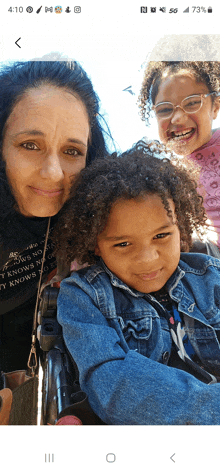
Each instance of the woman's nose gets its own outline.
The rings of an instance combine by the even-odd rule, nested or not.
[[[46,157],[41,169],[41,175],[43,178],[51,180],[51,181],[58,182],[62,180],[64,176],[63,170],[61,166],[60,160],[58,155],[54,154]]]

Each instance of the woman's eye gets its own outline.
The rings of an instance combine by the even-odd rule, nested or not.
[[[31,142],[25,142],[27,143],[23,143],[22,146],[24,148],[28,150],[37,150],[39,149],[37,145],[35,143]]]
[[[82,152],[76,149],[72,148],[65,150],[64,153],[65,154],[72,156],[75,156],[82,155]]]

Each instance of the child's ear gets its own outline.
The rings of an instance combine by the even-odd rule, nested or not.
[[[99,246],[96,246],[95,251],[95,255],[101,257],[100,251],[98,247]]]
[[[186,241],[180,240],[180,251],[183,252],[189,252],[190,249],[188,243]]]

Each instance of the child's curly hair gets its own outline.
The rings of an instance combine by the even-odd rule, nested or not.
[[[213,62],[209,61],[149,61],[146,67],[142,84],[138,100],[139,107],[142,120],[149,124],[149,120],[152,106],[155,104],[155,100],[158,93],[162,78],[169,74],[176,73],[182,70],[186,70],[192,73],[195,77],[196,81],[204,83],[210,92],[216,92],[216,95],[220,93],[220,62],[214,61]],[[217,99],[215,95],[212,98],[213,101]]]
[[[176,216],[181,238],[181,250],[186,251],[192,246],[192,234],[194,230],[202,234],[202,226],[206,226],[206,216],[202,198],[197,192],[197,184],[187,169],[176,160],[171,162],[167,157],[164,147],[155,142],[149,143],[140,140],[134,147],[121,155],[115,153],[108,157],[94,161],[91,165],[81,171],[72,186],[69,200],[64,205],[57,225],[53,234],[53,239],[55,246],[55,254],[59,253],[61,257],[70,262],[75,259],[82,264],[86,263],[93,264],[97,259],[95,252],[97,237],[103,230],[107,222],[113,204],[120,199],[128,200],[155,194],[160,197],[169,216],[171,215],[168,199],[172,199],[175,205]]]

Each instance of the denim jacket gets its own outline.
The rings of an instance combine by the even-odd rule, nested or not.
[[[144,294],[130,288],[107,269],[101,260],[100,263],[74,273],[68,278],[62,281],[58,301],[58,321],[62,325],[64,338],[68,349],[77,364],[79,371],[81,388],[87,393],[90,404],[97,415],[107,424],[122,425],[220,425],[220,384],[216,383],[207,385],[185,371],[166,365],[171,352],[172,342],[167,320],[149,302],[155,299],[149,294]],[[171,299],[177,303],[179,312],[183,314],[186,332],[195,351],[206,370],[220,375],[220,316],[220,260],[203,254],[182,253],[178,267],[166,284]]]

